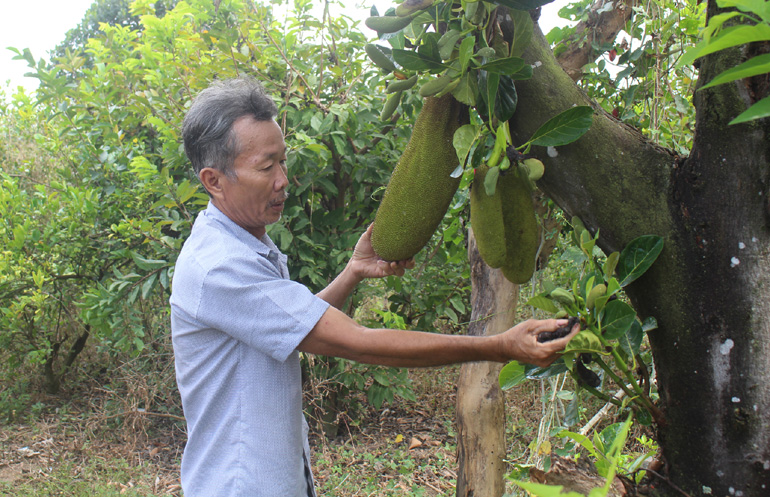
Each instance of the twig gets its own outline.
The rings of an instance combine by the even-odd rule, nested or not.
[[[148,411],[134,410],[132,411],[126,411],[108,416],[102,419],[111,419],[132,414],[138,414],[150,416],[161,417],[168,418],[180,421],[185,421],[187,420],[183,417],[165,413],[159,413]]]
[[[686,497],[693,497],[684,491],[672,482],[671,483],[670,479],[651,469],[645,469],[645,471],[652,474],[661,480],[665,482],[672,488],[678,492],[682,495]]]
[[[594,427],[597,424],[608,414],[612,406],[616,405],[611,402],[607,402],[592,418],[580,431],[580,435],[587,435]],[[621,389],[614,394],[613,399],[619,400],[627,394]]]

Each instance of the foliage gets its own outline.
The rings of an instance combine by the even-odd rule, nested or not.
[[[340,271],[357,239],[373,218],[379,193],[408,138],[408,122],[420,108],[420,99],[404,99],[403,112],[386,124],[379,121],[382,75],[368,63],[363,51],[366,39],[349,16],[332,16],[326,3],[321,17],[311,10],[312,2],[295,2],[295,10],[236,1],[214,4],[201,0],[182,1],[160,18],[149,0],[131,3],[129,14],[138,24],[102,25],[85,43],[85,55],[67,51],[51,65],[36,60],[28,50],[16,50],[41,83],[35,100],[15,106],[8,114],[28,112],[46,124],[34,141],[51,156],[51,164],[31,172],[14,163],[13,176],[3,177],[4,216],[1,222],[12,248],[4,255],[3,284],[21,291],[3,293],[3,343],[13,343],[6,352],[15,364],[32,361],[52,366],[58,379],[65,372],[57,358],[81,336],[113,352],[140,354],[153,333],[166,333],[167,300],[175,259],[198,211],[206,205],[207,198],[189,169],[181,149],[179,131],[184,112],[192,97],[215,79],[249,74],[261,80],[280,108],[278,119],[290,148],[288,164],[292,186],[282,222],[270,227],[269,233],[290,259],[291,277],[318,292]],[[387,280],[385,287],[363,287],[350,303],[352,309],[376,289],[392,298],[391,310],[409,322],[431,329],[440,315],[457,322],[463,321],[469,291],[461,278],[463,234],[455,217],[435,239],[435,251],[420,259],[422,279]],[[391,385],[397,385],[400,374],[383,371]],[[344,381],[357,385],[366,368]],[[380,402],[392,396],[380,390],[372,398]],[[36,184],[35,174],[45,174],[47,179]]]
[[[594,61],[583,67],[583,75],[579,83],[591,98],[607,112],[638,129],[661,145],[668,147],[683,155],[690,151],[695,121],[695,115],[691,97],[697,77],[692,66],[679,64],[685,49],[696,42],[699,30],[705,19],[705,3],[689,0],[658,0],[651,2],[643,2],[634,7],[633,17],[617,39],[604,45],[594,42],[590,28],[576,34],[574,27],[554,28],[546,36],[557,56],[573,44],[591,43]],[[558,11],[560,16],[575,23],[588,21],[593,0],[582,0],[567,5]]]
[[[425,2],[416,9],[390,9],[381,17],[374,6],[366,24],[378,32],[381,41],[387,42],[390,46],[370,45],[368,53],[373,62],[390,75],[388,91],[395,95],[395,100],[389,99],[389,105],[411,91],[418,91],[421,96],[440,96],[451,93],[455,99],[473,108],[480,123],[468,125],[455,133],[455,144],[460,164],[453,175],[465,174],[472,176],[475,167],[485,161],[492,173],[487,176],[487,192],[494,191],[499,172],[513,166],[525,168],[522,164],[531,145],[557,146],[571,143],[584,134],[590,126],[591,108],[571,109],[551,119],[524,144],[514,145],[506,124],[516,110],[515,80],[530,79],[533,70],[520,56],[531,40],[533,23],[527,11],[549,2],[541,0],[499,0],[492,2],[463,2],[459,9],[453,1]],[[498,11],[499,6],[508,7],[513,26],[513,35],[509,42],[504,34]]]
[[[642,236],[632,241],[621,253],[613,252],[602,263],[594,252],[598,234],[593,238],[578,219],[573,219],[573,237],[586,258],[586,268],[582,277],[573,281],[571,290],[549,286],[545,291],[529,300],[527,304],[561,317],[570,316],[580,319],[581,331],[568,343],[564,356],[547,368],[538,368],[513,361],[504,367],[500,374],[501,388],[508,389],[529,378],[545,378],[568,370],[581,388],[605,401],[623,407],[632,402],[637,420],[648,425],[653,419],[660,424],[663,416],[653,402],[650,377],[651,361],[642,355],[641,349],[643,334],[657,325],[652,317],[641,323],[631,306],[618,297],[623,288],[646,272],[662,251],[663,240],[656,236]],[[572,421],[567,422],[568,426],[576,422],[579,395],[574,395],[570,409]],[[628,397],[622,402],[608,392],[610,381]],[[591,368],[592,363],[597,364],[604,379]],[[619,375],[604,359],[612,358]],[[642,375],[638,380],[634,375],[637,371]]]
[[[604,433],[610,430],[609,436],[598,436],[594,438],[595,444],[586,438],[578,435],[576,438],[599,462],[596,467],[600,469],[600,475],[606,478],[605,486],[595,488],[589,492],[588,497],[602,497],[608,494],[615,477],[632,421],[632,417],[630,415],[625,422],[614,425],[605,429]],[[550,485],[518,481],[514,481],[517,485],[526,490],[532,495],[540,497],[557,497],[561,496],[572,497],[583,497],[580,493],[572,491],[562,493],[563,485]]]
[[[707,27],[702,31],[702,40],[695,46],[689,49],[683,58],[679,61],[679,65],[691,64],[695,59],[724,49],[752,43],[770,42],[770,0],[718,0],[717,5],[722,8],[732,8],[736,9],[710,17]],[[714,86],[759,75],[770,73],[770,54],[762,54],[751,58],[732,68],[725,70],[699,89],[701,90]],[[737,124],[770,116],[770,97],[766,97],[754,103],[746,110],[732,120],[729,124]],[[739,25],[731,25],[730,21],[737,19],[743,22]]]

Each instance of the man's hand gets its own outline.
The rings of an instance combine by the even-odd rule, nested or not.
[[[501,343],[501,353],[509,360],[515,360],[541,367],[546,367],[557,359],[571,338],[580,331],[579,323],[575,325],[567,336],[557,339],[544,342],[538,342],[537,337],[540,333],[552,332],[558,328],[567,325],[569,321],[565,319],[550,319],[546,320],[529,320],[522,322],[500,335]]]
[[[380,258],[374,251],[371,244],[371,235],[373,225],[370,225],[357,243],[349,263],[350,268],[359,279],[372,278],[380,278],[394,275],[403,276],[406,269],[410,269],[414,267],[414,259],[402,261],[387,262]]]

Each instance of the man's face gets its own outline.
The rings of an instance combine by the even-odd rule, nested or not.
[[[215,205],[232,220],[255,236],[260,237],[265,234],[265,226],[279,220],[283,211],[288,182],[286,164],[286,147],[281,129],[275,121],[256,121],[248,115],[235,121],[233,128],[239,148],[239,155],[235,158],[233,166],[235,177],[220,175],[221,189],[213,197]]]

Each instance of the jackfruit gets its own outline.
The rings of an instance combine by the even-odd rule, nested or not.
[[[503,217],[508,258],[502,269],[504,276],[510,281],[516,284],[527,283],[535,271],[537,253],[540,243],[539,227],[532,199],[529,182],[524,172],[518,167],[512,167],[499,179],[497,187],[501,192]]]
[[[503,217],[501,188],[496,188],[492,196],[488,195],[484,185],[484,181],[489,170],[488,166],[482,164],[477,167],[471,188],[470,199],[470,213],[471,225],[476,239],[479,252],[485,263],[492,268],[498,268],[504,265],[508,259],[507,254],[508,250],[505,235],[505,227]]]
[[[383,259],[389,261],[405,260],[411,258],[425,246],[441,221],[459,185],[461,177],[453,178],[451,174],[459,163],[453,144],[453,135],[462,123],[461,117],[466,114],[465,107],[449,95],[440,98],[430,97],[426,99],[414,125],[411,138],[393,172],[376,215],[371,240],[373,249]]]
[[[520,168],[514,167],[500,173],[493,196],[488,196],[483,182],[490,167],[482,165],[477,168],[471,190],[471,225],[474,231],[480,255],[487,265],[493,268],[502,268],[504,276],[512,282],[518,284],[526,283],[531,277],[535,267],[537,250],[539,246],[539,229],[532,201],[528,179]]]

